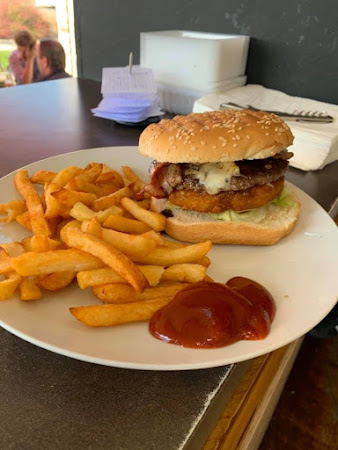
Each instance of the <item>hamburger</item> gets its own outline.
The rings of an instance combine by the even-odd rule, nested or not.
[[[139,144],[140,153],[153,159],[150,169],[150,182],[143,190],[152,197],[151,208],[167,216],[166,233],[176,239],[189,242],[198,242],[210,239],[217,244],[272,245],[292,231],[295,225],[299,212],[300,204],[293,192],[283,184],[288,167],[288,160],[294,155],[286,149],[293,143],[293,136],[287,124],[274,114],[260,111],[242,110],[224,110],[174,117],[149,126],[141,133]]]

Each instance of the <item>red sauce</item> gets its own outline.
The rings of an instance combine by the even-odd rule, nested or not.
[[[217,283],[205,282],[196,283],[179,291],[170,303],[156,312],[150,320],[149,329],[152,335],[161,340],[191,348],[215,348],[229,345],[239,340],[252,340],[265,338],[269,332],[271,323],[275,314],[275,306],[272,296],[265,288],[255,281],[242,277],[233,277],[225,285]]]

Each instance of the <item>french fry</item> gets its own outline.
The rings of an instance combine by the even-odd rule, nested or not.
[[[94,211],[101,211],[106,209],[112,206],[117,206],[123,198],[128,197],[132,197],[134,196],[134,192],[129,188],[131,187],[124,187],[119,190],[107,196],[103,197],[97,199],[93,201],[92,207]]]
[[[149,239],[139,235],[132,235],[109,229],[105,228],[101,228],[101,236],[104,241],[110,244],[120,251],[126,254],[131,257],[134,256],[140,256],[154,250],[157,245],[154,240]]]
[[[54,250],[61,246],[61,242],[56,240],[54,240],[48,237],[39,235],[40,236],[32,236],[30,239],[30,243],[26,245],[29,245],[31,250],[29,251],[38,252],[46,252],[50,250]]]
[[[45,190],[46,210],[45,217],[49,219],[55,217],[59,216],[59,203],[57,199],[50,194],[57,191],[61,189],[73,178],[81,173],[83,170],[75,166],[69,166],[57,173]]]
[[[94,184],[87,181],[79,177],[75,177],[75,178],[69,181],[65,187],[67,189],[73,190],[76,191],[95,194],[97,196],[95,197],[100,197],[104,194],[102,194],[102,189]]]
[[[127,282],[124,278],[117,274],[113,269],[109,268],[104,268],[87,271],[82,271],[77,274],[77,280],[80,288],[85,289],[88,287],[98,286],[111,283],[119,283],[126,284]],[[148,265],[143,266],[138,267],[147,279],[150,286],[156,286],[159,282],[164,271],[164,268],[160,266]]]
[[[63,289],[71,283],[75,277],[76,273],[73,271],[65,271],[63,272],[59,272],[53,273],[46,277],[38,281],[38,286],[44,289],[52,291]]]
[[[41,298],[42,294],[41,290],[37,284],[37,280],[36,277],[24,277],[21,281],[19,288],[20,294],[20,299],[23,301],[33,300],[37,300]]]
[[[181,242],[172,241],[161,236],[162,238],[163,246],[169,248],[183,248],[187,246],[188,245]]]
[[[164,271],[164,268],[160,266],[152,265],[142,265],[144,266],[139,266],[139,268],[143,274],[144,274],[147,279],[150,286],[157,286],[160,281],[162,275]]]
[[[144,233],[152,229],[147,225],[142,222],[132,219],[130,219],[116,215],[110,215],[103,224],[104,227],[112,229],[121,232],[139,234]]]
[[[165,266],[170,266],[175,264],[196,263],[200,264],[199,260],[200,261],[206,254],[211,248],[212,244],[211,241],[205,241],[205,242],[194,244],[181,248],[166,248],[164,247],[156,248],[150,253],[139,256],[132,256],[133,261],[140,264],[151,264]]]
[[[162,231],[165,229],[166,219],[163,215],[155,212],[146,210],[140,206],[136,202],[129,198],[123,198],[121,201],[121,205],[130,213],[137,219],[145,223],[149,226],[156,231]]]
[[[205,266],[205,267],[209,267],[210,265],[210,259],[206,256],[204,256],[204,257],[198,260],[194,261],[194,263]]]
[[[53,239],[59,240],[60,238],[60,233],[63,227],[65,226],[73,220],[72,218],[68,218],[66,219],[62,219],[60,223],[59,222],[55,230],[53,237]]]
[[[96,213],[87,206],[80,202],[76,202],[78,203],[75,203],[70,212],[70,216],[79,221],[89,220],[95,217]]]
[[[11,265],[11,258],[3,248],[0,248],[0,275],[5,274],[10,272],[14,270],[13,269]]]
[[[4,243],[0,245],[0,274],[7,274],[13,270],[11,263],[13,257],[19,256],[25,252],[25,250],[22,244],[18,242],[14,242],[12,243]]]
[[[48,224],[49,228],[51,232],[51,236],[55,235],[57,228],[59,224],[63,219],[62,217],[54,217],[56,218],[46,219],[46,220]]]
[[[96,237],[84,233],[79,229],[75,228],[76,224],[71,225],[69,224],[61,230],[61,240],[66,243],[70,247],[74,247],[101,259],[105,264],[113,269],[129,282],[137,291],[141,292],[148,284],[146,278],[136,265],[124,254],[108,243]]]
[[[56,175],[56,172],[49,171],[45,170],[41,170],[37,172],[30,177],[30,180],[32,183],[39,184],[43,185],[51,183],[53,179]]]
[[[207,270],[205,266],[196,264],[177,264],[169,267],[165,270],[161,278],[161,281],[177,281],[195,283],[204,280]]]
[[[59,203],[68,207],[68,208],[72,208],[76,203],[80,202],[86,206],[90,206],[96,198],[96,195],[91,193],[85,192],[76,191],[63,188],[50,194],[55,198]]]
[[[160,247],[161,246],[171,248],[182,248],[187,246],[187,245],[180,242],[172,241],[163,237],[162,235],[158,233],[153,230],[152,230],[142,234],[144,237],[148,237],[156,241]]]
[[[103,164],[97,163],[89,163],[85,168],[80,175],[74,177],[78,180],[82,180],[91,183],[95,182],[101,173],[103,168]]]
[[[6,214],[8,215],[4,218],[0,218],[0,223],[9,223],[14,220],[15,220],[17,216],[24,213],[27,209],[26,204],[24,200],[14,200],[12,201],[7,202],[9,203],[1,204],[0,207],[0,215]]]
[[[96,183],[97,190],[98,194],[97,193],[98,198],[107,196],[116,192],[121,189],[125,185],[121,186],[116,180],[112,180],[110,181],[106,181],[98,183]]]
[[[50,274],[56,272],[72,271],[76,272],[84,270],[89,270],[103,267],[104,265],[100,259],[92,255],[77,249],[67,249],[63,250],[56,250],[43,253],[28,252],[12,259],[11,264],[15,271],[22,276],[28,276]]]
[[[6,274],[6,279],[2,281],[0,281],[0,300],[5,300],[13,296],[13,295],[15,291],[19,285],[21,280],[21,278],[18,274],[14,272],[9,272],[11,273]]]
[[[170,302],[172,298],[170,297],[166,297],[147,301],[118,304],[95,305],[70,308],[70,311],[73,316],[80,321],[85,324],[92,327],[105,327],[123,324],[132,322],[145,321],[149,320],[155,312]]]
[[[107,182],[114,182],[115,185],[119,186],[119,188],[121,188],[125,186],[125,184],[121,175],[115,170],[104,164],[103,165],[102,170],[96,181],[99,184]]]
[[[87,220],[82,222],[81,227],[81,231],[97,237],[100,238],[102,237],[102,229],[96,217],[93,217],[91,220],[87,221]]]
[[[122,166],[122,169],[125,176],[129,182],[133,184],[133,189],[135,193],[140,192],[144,187],[146,183],[135,174],[135,173],[130,167],[126,166]]]
[[[164,240],[163,236],[159,233],[154,231],[153,229],[142,234],[142,236],[153,240],[156,242],[157,246],[163,246]]]
[[[104,211],[95,212],[81,202],[79,202],[74,205],[70,211],[70,216],[79,221],[90,220],[95,217],[96,217],[99,223],[103,223],[107,218],[113,215],[123,215],[123,209],[116,206],[112,206]]]
[[[178,292],[188,285],[187,283],[167,284],[169,285],[158,286],[144,289],[144,291],[140,293],[135,291],[132,287],[126,284],[112,283],[93,287],[93,292],[96,297],[106,303],[127,303],[137,301],[144,301],[164,297],[169,297],[173,298],[176,294]]]
[[[17,189],[24,199],[28,210],[33,233],[37,235],[44,235],[48,236],[51,233],[45,218],[44,216],[44,212],[41,201],[37,192],[35,188],[29,179],[27,170],[19,170],[15,176],[14,180]]]
[[[23,245],[19,242],[12,242],[10,243],[6,243],[0,244],[0,247],[11,257],[15,257],[20,255],[24,253],[25,251]]]
[[[117,215],[122,216],[124,213],[123,209],[117,206],[112,206],[108,208],[97,212],[95,216],[99,222],[99,223],[103,223],[110,215]]]
[[[30,218],[28,211],[24,212],[24,213],[17,216],[16,217],[16,222],[18,223],[29,230],[32,231],[32,226]]]
[[[31,242],[32,236],[28,236],[20,241],[23,247],[25,252],[33,252]]]

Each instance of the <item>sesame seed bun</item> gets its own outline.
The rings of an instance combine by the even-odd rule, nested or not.
[[[196,114],[190,114],[186,116],[177,116],[172,119],[165,119],[156,124],[152,124],[145,129],[140,136],[139,147],[140,153],[155,159],[159,162],[180,163],[198,163],[238,161],[244,159],[261,159],[273,156],[293,143],[293,136],[288,126],[276,115],[260,111],[242,110],[222,110]]]

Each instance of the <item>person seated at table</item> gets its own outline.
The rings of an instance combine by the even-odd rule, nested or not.
[[[37,55],[37,61],[41,76],[40,81],[55,80],[70,77],[70,75],[65,72],[65,54],[64,50],[62,46],[58,41],[49,39],[45,39],[40,41],[38,48]]]
[[[22,30],[15,33],[14,39],[17,46],[17,49],[12,52],[9,57],[9,69],[13,74],[17,85],[18,84],[28,84],[38,80],[40,75],[36,59],[36,41],[30,32]]]

